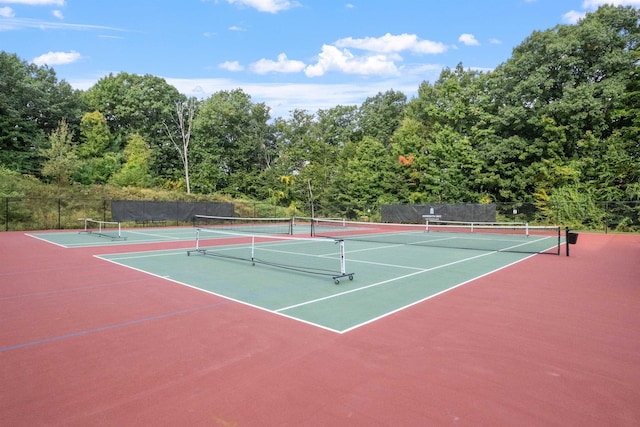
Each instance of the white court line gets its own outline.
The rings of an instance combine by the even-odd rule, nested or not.
[[[69,248],[69,246],[68,246],[54,242],[38,236],[32,234],[26,233],[25,234],[25,235],[39,240],[44,242],[48,243],[61,247],[65,248]]]
[[[401,311],[445,293],[472,282],[518,263],[535,256],[537,254],[532,254],[526,257],[495,269],[481,275],[457,284],[431,295],[403,306],[361,323],[340,331],[339,333],[342,334],[374,322],[388,316]]]
[[[274,314],[296,321],[320,328],[332,332],[341,333],[341,331],[295,317],[283,313],[279,313],[273,310],[241,300],[230,297],[226,295],[207,290],[200,287],[176,280],[167,276],[163,276],[138,268],[117,262],[117,260],[104,257],[110,255],[94,255],[94,257],[110,263],[136,271],[181,285],[195,290],[222,298],[226,300],[231,301],[263,311]]]
[[[348,294],[361,291],[367,289],[410,277],[447,267],[498,253],[502,251],[506,251],[523,245],[528,243],[522,243],[524,244],[515,245],[500,251],[493,251],[458,260],[426,269],[422,269],[418,271],[386,280],[362,287],[357,288],[332,295],[312,300],[282,308],[275,310],[276,312],[285,311],[290,309],[299,307],[334,298]]]
[[[174,240],[189,240],[185,237],[179,237],[169,236],[165,234],[158,234],[154,233],[142,232],[130,230],[123,230],[130,234],[135,234],[143,236],[157,237],[165,239]]]
[[[482,254],[471,257],[432,267],[407,274],[375,283],[365,286],[353,289],[332,295],[312,300],[282,308],[275,310],[276,312],[285,311],[294,308],[311,304],[321,301],[330,299],[378,286],[399,280],[435,270],[465,262],[489,255],[496,253],[496,251]]]

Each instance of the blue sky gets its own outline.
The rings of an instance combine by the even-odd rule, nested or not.
[[[0,0],[0,49],[40,65],[47,64],[55,69],[57,76],[79,89],[86,89],[109,73],[151,74],[163,78],[185,95],[206,98],[216,91],[240,88],[251,96],[253,102],[263,102],[272,109],[272,117],[287,117],[292,109],[304,109],[310,112],[342,105],[360,105],[366,98],[391,89],[404,92],[410,99],[423,81],[435,82],[442,69],[462,63],[465,68],[491,70],[508,59],[513,49],[534,31],[550,29],[559,24],[571,24],[603,3],[640,6],[639,0],[267,0]]]

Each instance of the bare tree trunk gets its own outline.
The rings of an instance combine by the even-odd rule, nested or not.
[[[165,123],[165,129],[169,138],[179,152],[184,168],[185,178],[187,193],[190,194],[189,161],[189,145],[194,115],[197,107],[197,102],[195,98],[190,98],[186,103],[180,102],[176,102],[176,120],[174,120],[182,140],[180,146],[175,140],[174,135]]]

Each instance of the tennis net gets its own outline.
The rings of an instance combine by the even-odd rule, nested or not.
[[[560,226],[532,226],[525,223],[502,223],[428,222],[416,224],[375,223],[315,218],[311,221],[311,235],[315,237],[325,237],[374,242],[385,244],[395,244],[489,251],[504,252],[560,254],[561,240]]]
[[[261,218],[239,217],[209,216],[210,215],[194,215],[193,222],[194,227],[227,230],[233,232],[244,233],[242,232],[267,234],[292,234],[292,226],[293,222],[292,218]]]
[[[199,228],[196,230],[195,247],[187,251],[187,255],[198,254],[224,258],[231,260],[251,262],[253,266],[260,264],[303,273],[326,276],[331,277],[337,285],[342,277],[353,281],[354,272],[347,272],[345,247],[343,239],[318,239],[272,235],[237,233],[219,229]]]
[[[126,237],[123,237],[121,227],[121,223],[116,221],[107,221],[97,220],[90,218],[79,218],[78,220],[84,222],[84,228],[80,233],[90,234],[102,237],[108,237],[113,240],[120,239],[126,240]]]

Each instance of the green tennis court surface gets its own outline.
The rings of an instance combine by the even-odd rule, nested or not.
[[[181,228],[135,229],[125,229],[121,230],[121,236],[117,237],[117,232],[107,230],[101,235],[94,233],[87,233],[79,231],[72,231],[37,233],[27,233],[32,237],[52,243],[61,246],[70,248],[79,247],[105,246],[126,244],[153,243],[190,240],[195,239],[195,229],[188,227]]]
[[[87,233],[80,231],[65,231],[26,233],[30,236],[50,243],[69,248],[80,247],[92,247],[131,244],[162,243],[181,241],[190,241],[195,240],[196,234],[196,228],[187,226],[185,227],[141,228],[135,228],[121,229],[119,238],[116,231],[105,230],[101,235],[94,233]],[[300,227],[300,231],[309,235],[309,225],[305,227]],[[220,235],[218,238],[224,238],[229,236]]]
[[[525,253],[414,246],[406,244],[394,244],[360,241],[346,241],[345,246],[347,272],[353,273],[353,280],[343,277],[336,286],[332,277],[276,267],[267,264],[253,263],[240,258],[250,258],[251,243],[215,247],[217,252],[228,253],[231,257],[206,256],[199,253],[187,254],[186,249],[104,255],[100,258],[236,301],[333,331],[343,333],[388,315],[531,256]],[[287,264],[311,267],[317,264],[332,264],[339,269],[340,255],[333,244],[311,249],[309,239],[298,241],[290,240],[258,242],[254,246],[270,253]],[[517,236],[520,242],[525,241],[523,236]]]

